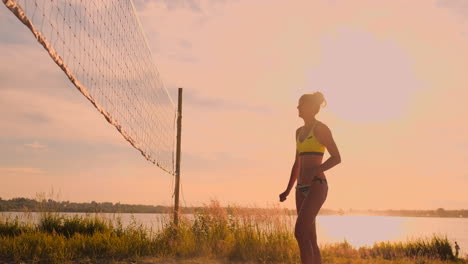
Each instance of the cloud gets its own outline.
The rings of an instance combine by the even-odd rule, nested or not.
[[[220,171],[227,170],[244,169],[258,165],[258,162],[254,162],[253,160],[246,157],[235,155],[229,152],[217,151],[219,152],[184,152],[182,157],[185,169],[190,172],[198,171],[205,172]],[[215,177],[221,177],[219,174]]]
[[[179,61],[185,63],[195,63],[199,62],[199,59],[194,56],[189,55],[183,56],[185,55],[179,55],[174,53],[170,55],[169,54],[168,58],[173,60],[175,61]]]
[[[19,89],[2,89],[0,92],[0,112],[5,114],[0,123],[0,128],[2,132],[1,138],[17,139],[24,138],[35,139],[43,141],[55,140],[54,141],[68,140],[91,143],[92,142],[102,144],[128,145],[122,137],[118,135],[113,127],[107,123],[104,119],[81,95],[70,89],[68,98],[63,97],[50,94],[41,94],[31,91],[26,91]]]
[[[0,63],[0,92],[10,89],[18,91],[26,91],[39,94],[50,94],[56,96],[67,96],[70,94],[68,89],[57,89],[57,87],[67,88],[71,86],[70,82],[65,75],[50,58],[45,50],[37,43],[37,42],[29,45],[0,44],[0,51],[2,63]],[[25,105],[30,102],[24,101],[17,106]],[[20,30],[20,28],[11,28],[11,31]],[[7,100],[6,98],[0,96],[0,101]],[[27,35],[34,40],[32,33]],[[33,64],[30,62],[37,62]]]
[[[26,122],[30,122],[38,124],[42,124],[51,122],[51,119],[47,116],[42,113],[34,112],[23,112],[18,115],[18,118],[23,120]]]
[[[272,113],[272,109],[260,106],[251,105],[240,102],[230,101],[220,98],[213,97],[209,97],[205,95],[197,94],[193,91],[186,89],[183,96],[185,104],[189,104],[194,106],[211,110],[219,110],[238,111],[257,112],[255,113],[267,114]]]
[[[34,143],[29,143],[22,145],[28,148],[34,149],[37,150],[42,150],[47,149],[47,146],[39,143],[37,142],[32,142]]]
[[[19,167],[0,167],[0,174],[24,174],[33,175],[44,174],[45,172],[44,170],[37,168]]]
[[[201,2],[196,0],[158,0],[154,1],[144,0],[138,0],[134,2],[137,8],[138,9],[147,8],[147,6],[151,3],[163,3],[166,7],[170,11],[178,9],[188,9],[194,12],[202,12]]]
[[[32,43],[36,40],[30,37],[31,34],[24,26],[9,9],[2,5],[0,9],[0,26],[0,37],[1,35],[0,41],[0,45],[5,44],[12,44],[19,45]],[[17,28],[19,27],[23,27],[23,30],[12,30],[13,28]]]
[[[189,49],[192,47],[192,43],[190,41],[186,40],[180,40],[179,42],[180,46],[184,48]]]
[[[457,14],[462,16],[466,18],[468,18],[468,1],[464,0],[439,0],[436,2],[436,6],[440,8],[446,8],[452,11]]]

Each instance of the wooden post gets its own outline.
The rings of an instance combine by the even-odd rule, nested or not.
[[[178,101],[177,124],[177,136],[176,155],[175,182],[175,194],[174,217],[174,224],[178,226],[179,218],[179,203],[180,181],[180,166],[181,144],[181,131],[182,109],[182,88],[178,88]]]

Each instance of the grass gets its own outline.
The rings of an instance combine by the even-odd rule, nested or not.
[[[119,219],[113,221],[97,215],[84,217],[72,216],[66,217],[57,213],[43,212],[37,225],[20,223],[18,218],[0,220],[0,262],[55,263],[110,262],[173,263],[177,261],[181,263],[300,263],[297,245],[291,230],[292,219],[284,216],[282,209],[273,208],[259,213],[249,209],[235,208],[223,209],[216,200],[197,212],[192,219],[183,218],[177,227],[172,224],[170,218],[162,219],[161,228],[156,231],[148,229],[134,221],[124,228]],[[347,263],[351,264],[370,263],[415,263],[419,264],[468,263],[468,261],[454,258],[451,244],[446,237],[435,236],[430,238],[423,238],[405,242],[379,242],[370,247],[353,248],[348,242],[321,245],[323,263]]]

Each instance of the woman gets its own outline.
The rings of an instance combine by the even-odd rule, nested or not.
[[[324,172],[333,167],[341,162],[340,154],[332,136],[330,129],[324,124],[316,120],[316,116],[319,111],[321,106],[325,104],[325,100],[323,94],[319,92],[311,94],[305,94],[300,97],[298,107],[299,115],[304,121],[304,125],[296,130],[296,152],[295,159],[287,189],[279,195],[281,203],[285,200],[289,194],[296,180],[297,180],[296,193],[296,207],[298,215],[295,228],[295,236],[299,246],[302,264],[318,264],[322,263],[317,240],[315,220],[317,215],[327,196],[328,190],[327,181]],[[325,149],[329,151],[330,156],[323,164],[322,162]]]

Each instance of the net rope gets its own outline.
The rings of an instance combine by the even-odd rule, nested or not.
[[[176,128],[176,108],[161,79],[131,0],[2,0],[9,10],[24,24],[29,28],[39,43],[44,47],[56,64],[60,67],[75,86],[120,133],[134,147],[148,160],[170,174],[175,174],[174,155]]]

